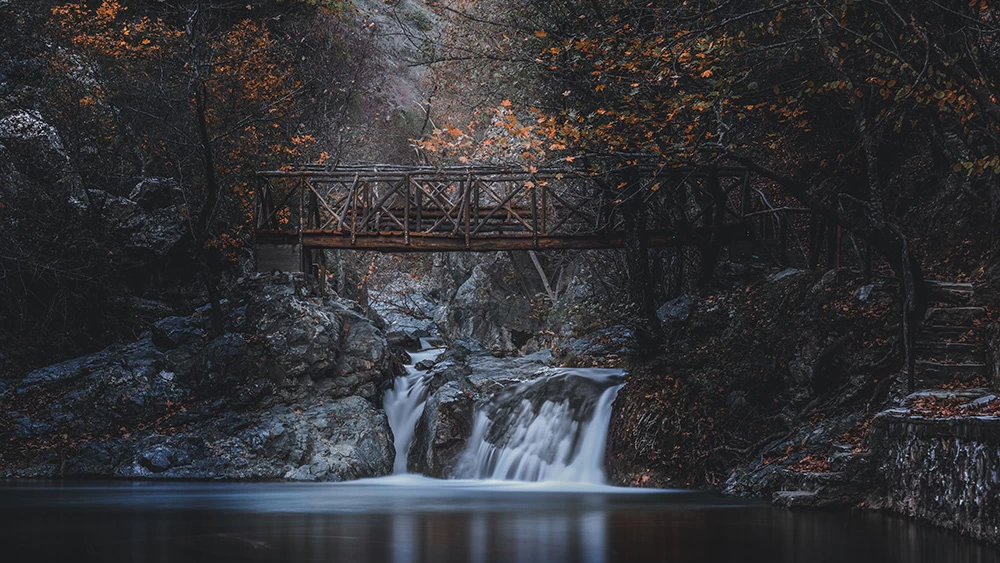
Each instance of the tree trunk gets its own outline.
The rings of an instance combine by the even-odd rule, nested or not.
[[[699,287],[705,287],[712,281],[719,258],[722,242],[725,219],[726,197],[719,181],[717,168],[712,167],[706,180],[706,188],[712,198],[711,207],[706,218],[711,220],[711,232],[710,239],[700,247],[702,260],[698,283]]]
[[[221,257],[218,250],[208,246],[210,235],[209,229],[211,216],[215,213],[220,195],[214,165],[214,156],[207,124],[207,107],[205,87],[199,84],[195,89],[195,105],[204,171],[205,199],[198,215],[194,230],[195,252],[199,253],[198,260],[202,267],[211,310],[211,331],[213,335],[220,335],[224,329],[223,315],[221,307],[221,293],[219,288],[221,280]]]
[[[649,258],[647,245],[643,241],[647,211],[641,196],[639,182],[633,177],[629,177],[623,200],[623,210],[625,242],[624,246],[627,270],[629,296],[636,316],[635,328],[636,352],[641,359],[655,355],[657,348],[657,334],[659,330],[659,320],[654,309],[653,284],[650,275]]]

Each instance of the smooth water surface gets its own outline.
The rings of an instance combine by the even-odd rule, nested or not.
[[[336,484],[246,484],[125,482],[56,484],[16,482],[0,483],[0,560],[40,562],[190,562],[269,561],[346,563],[419,562],[727,562],[731,561],[887,563],[894,562],[1000,562],[997,550],[931,527],[875,513],[791,511],[688,491],[644,491],[597,486],[485,481],[436,481],[414,475]]]

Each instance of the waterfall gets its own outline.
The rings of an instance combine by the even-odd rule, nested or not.
[[[605,369],[569,369],[563,368],[537,380],[520,385],[512,392],[480,408],[475,416],[472,434],[459,469],[459,477],[482,479],[577,482],[605,484],[604,455],[612,404],[620,388],[621,370]]]
[[[394,438],[395,456],[393,474],[407,474],[407,457],[414,434],[416,425],[423,411],[427,396],[427,372],[417,370],[414,365],[425,359],[430,359],[441,353],[442,349],[433,346],[431,342],[421,338],[421,351],[411,354],[411,363],[405,366],[407,372],[405,376],[396,378],[392,389],[386,391],[383,404]]]

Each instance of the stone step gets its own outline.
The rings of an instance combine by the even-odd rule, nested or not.
[[[915,346],[916,356],[921,359],[946,363],[951,362],[960,364],[985,363],[987,354],[981,345],[974,343],[931,341],[916,341]]]
[[[916,360],[915,365],[917,377],[923,380],[942,382],[959,381],[968,381],[980,377],[986,377],[988,373],[988,368],[986,364],[977,362],[957,363],[938,362],[929,360]]]
[[[951,282],[936,280],[926,280],[929,295],[929,299],[933,302],[937,302],[946,303],[954,305],[967,305],[972,302],[974,295],[974,287],[971,283]]]
[[[922,324],[918,333],[918,341],[958,341],[963,337],[970,339],[976,339],[975,328],[971,326],[953,326],[930,324]]]
[[[928,309],[925,318],[925,323],[950,326],[972,326],[976,320],[984,319],[987,315],[986,310],[982,307],[934,307]]]
[[[796,490],[788,490],[776,491],[772,497],[772,503],[778,506],[794,509],[799,508],[810,508],[808,509],[835,507],[848,507],[855,506],[865,498],[863,492],[857,488],[844,488],[836,490],[820,492]]]
[[[927,389],[918,391],[908,395],[904,398],[902,403],[905,408],[910,408],[916,400],[921,399],[956,400],[963,402],[969,402],[980,399],[985,396],[992,396],[987,388],[970,388],[968,389]]]

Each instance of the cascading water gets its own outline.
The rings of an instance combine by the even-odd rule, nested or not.
[[[605,484],[604,454],[613,401],[621,387],[622,369],[571,369],[563,368],[541,378],[520,385],[512,392],[476,412],[472,434],[459,469],[459,476],[467,478],[533,481],[554,481]]]
[[[418,370],[413,366],[423,360],[433,358],[442,352],[442,348],[436,347],[427,339],[421,338],[421,351],[411,354],[411,364],[405,366],[407,372],[406,376],[396,378],[393,388],[385,393],[383,404],[394,439],[395,455],[393,474],[407,473],[407,457],[414,434],[416,425],[423,411],[427,396],[427,373]]]
[[[472,432],[453,478],[530,481],[551,481],[604,484],[604,455],[612,404],[620,388],[623,371],[618,369],[583,369],[560,368],[548,370],[543,374],[498,394],[479,406],[475,412]],[[393,388],[385,393],[384,406],[394,437],[395,452],[394,474],[407,474],[407,461],[417,422],[423,413],[428,394],[429,373],[413,367],[420,361],[433,358],[443,352],[426,339],[421,339],[421,351],[411,354],[412,363],[406,366],[407,374],[396,379]]]

